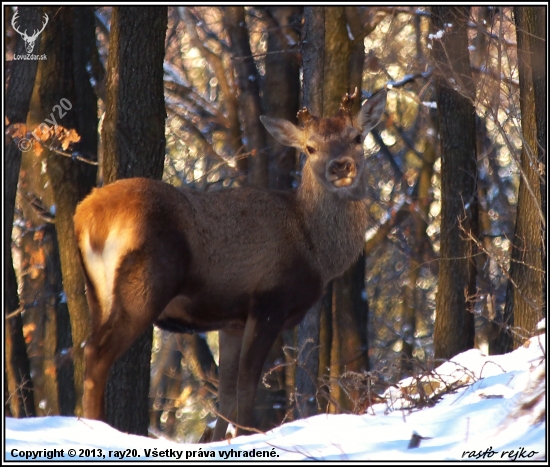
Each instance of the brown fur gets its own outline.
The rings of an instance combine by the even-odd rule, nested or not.
[[[301,185],[296,193],[243,188],[204,193],[178,189],[159,181],[141,178],[121,180],[92,192],[77,208],[74,220],[87,286],[88,300],[92,317],[92,333],[87,343],[84,405],[84,417],[102,418],[104,387],[110,366],[151,323],[178,333],[220,329],[220,413],[225,417],[235,417],[238,425],[251,427],[254,396],[264,361],[279,332],[297,324],[320,297],[324,286],[347,269],[362,251],[367,219],[363,198],[364,160],[362,145],[354,142],[365,128],[355,128],[350,118],[338,117],[330,119],[310,119],[303,130],[283,121],[263,118],[264,125],[281,142],[310,151],[309,145],[315,145],[315,154],[311,154],[304,166]],[[364,110],[371,128],[379,119],[385,104],[385,94]],[[214,440],[224,438],[227,422],[220,418],[214,432]],[[343,177],[350,182],[343,188],[332,180]]]

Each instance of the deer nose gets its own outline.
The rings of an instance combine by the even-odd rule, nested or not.
[[[334,176],[338,178],[343,178],[352,177],[356,175],[356,165],[352,158],[342,158],[335,160],[331,161],[328,168],[329,173]]]

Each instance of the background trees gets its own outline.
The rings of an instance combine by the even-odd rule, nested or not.
[[[23,49],[21,38],[11,25],[14,7],[6,7],[6,181],[5,278],[7,323],[8,389],[4,393],[13,416],[79,412],[82,378],[81,346],[87,334],[87,313],[72,235],[71,217],[77,202],[96,184],[96,165],[99,153],[99,184],[134,175],[161,177],[173,185],[213,191],[246,184],[289,190],[300,177],[300,155],[275,143],[258,122],[261,114],[292,119],[303,105],[320,116],[334,113],[343,94],[357,87],[364,98],[384,86],[390,89],[386,117],[367,139],[370,227],[365,236],[365,256],[347,273],[328,288],[320,308],[309,313],[300,329],[282,335],[269,358],[257,417],[263,429],[290,418],[323,411],[363,412],[377,390],[419,367],[431,367],[434,358],[446,358],[475,345],[487,352],[502,352],[529,336],[545,311],[545,236],[546,104],[543,59],[545,28],[542,7],[493,8],[309,7],[238,7],[108,8],[74,7],[20,8],[19,21],[35,29],[45,12],[51,18],[40,38],[47,61],[13,60]],[[126,376],[111,384],[111,423],[126,430],[147,431],[147,375],[152,362],[149,401],[150,429],[183,439],[197,439],[215,402],[217,347],[216,336],[168,336],[155,329],[151,360],[146,336],[134,361],[120,364],[114,374]],[[42,126],[62,98],[73,105],[55,125]],[[116,394],[130,394],[123,400],[141,401],[141,408],[115,405]],[[13,275],[13,265],[17,274],[19,293]]]

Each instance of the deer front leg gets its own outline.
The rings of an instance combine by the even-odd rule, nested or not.
[[[211,441],[217,441],[225,439],[229,420],[235,421],[237,404],[237,382],[239,370],[239,359],[241,351],[243,330],[233,331],[219,330],[219,376],[218,391],[219,413]]]
[[[246,429],[254,427],[254,401],[264,363],[282,327],[274,315],[265,314],[261,316],[249,316],[245,328],[242,345],[239,367],[239,374],[237,386],[237,435],[250,434],[254,432]]]

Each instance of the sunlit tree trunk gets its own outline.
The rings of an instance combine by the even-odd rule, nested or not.
[[[401,370],[402,376],[409,376],[414,370],[413,360],[414,344],[416,336],[417,322],[417,313],[421,305],[417,285],[420,274],[426,244],[429,240],[426,231],[427,226],[426,221],[429,217],[429,210],[432,197],[430,193],[432,186],[433,167],[436,159],[436,152],[433,144],[428,140],[423,153],[424,158],[413,197],[416,207],[412,214],[411,245],[412,254],[409,267],[408,279],[405,288],[403,300],[403,312],[401,330],[403,341],[401,364]]]
[[[315,405],[325,403],[315,400],[318,383],[312,375],[325,379],[330,375],[330,399],[334,402],[329,410],[334,411],[351,409],[351,402],[342,389],[338,380],[344,371],[360,371],[367,368],[366,340],[366,310],[362,295],[365,282],[357,279],[361,275],[364,279],[364,261],[333,282],[330,288],[331,298],[324,298],[325,307],[330,304],[323,314],[323,320],[319,315],[321,309],[320,304],[310,310],[299,327],[297,345],[300,350],[296,380],[296,416],[302,417],[314,414],[319,408]],[[306,7],[304,39],[302,48],[304,67],[304,104],[311,113],[323,117],[333,116],[337,112],[343,95],[350,91],[350,62],[352,54],[352,44],[349,38],[345,7]],[[365,334],[361,333],[363,323],[365,328]],[[320,329],[320,322],[326,328]],[[353,83],[359,87],[361,83]],[[324,372],[329,368],[329,374]]]
[[[537,43],[544,37],[544,29],[540,30],[537,16],[544,15],[544,8],[528,7],[521,6],[514,9],[518,49],[518,63],[520,87],[521,122],[523,142],[521,155],[520,180],[515,231],[512,244],[508,286],[504,317],[506,328],[503,332],[501,352],[507,351],[519,346],[532,335],[538,321],[542,318],[543,300],[542,240],[545,217],[541,208],[541,181],[544,177],[544,165],[541,161],[544,146],[538,147],[539,139],[537,130],[544,128],[543,123],[537,120],[545,117],[546,102],[535,99],[535,81],[541,98],[545,93],[540,82],[543,69],[535,61],[544,61],[544,55],[534,55],[535,51],[543,51]],[[544,110],[536,109],[540,105]]]

